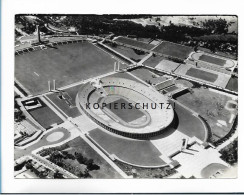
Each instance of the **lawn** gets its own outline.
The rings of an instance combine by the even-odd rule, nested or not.
[[[178,126],[175,128],[179,131],[190,137],[194,137],[194,136],[203,141],[205,141],[206,137],[207,137],[206,132],[207,134],[205,127],[200,119],[192,114],[193,113],[189,111],[180,105],[176,103],[175,106],[175,111],[176,115],[175,118],[176,124],[178,121]],[[173,105],[172,101],[171,104]]]
[[[168,87],[170,88],[164,89],[168,92],[171,92],[176,90],[179,89],[178,87],[174,85],[175,86]]]
[[[226,87],[226,89],[232,90],[233,91],[238,92],[238,78],[236,77],[231,77]]]
[[[56,48],[49,48],[45,50],[41,50],[32,52],[27,54],[21,55],[15,57],[15,78],[32,94],[39,94],[48,91],[48,80],[52,81],[54,78],[56,81],[56,86],[57,88],[61,87],[86,79],[113,71],[115,59],[114,59],[108,54],[88,42],[84,42],[82,43],[78,43],[63,45],[56,46]]]
[[[166,59],[164,57],[160,56],[154,56],[156,57],[152,56],[144,62],[143,63],[144,65],[149,66],[154,68],[155,67],[164,59]]]
[[[125,138],[121,138],[115,135],[114,137],[111,133],[107,133],[99,129],[96,129],[89,131],[89,136],[94,140],[111,155],[113,154],[115,155],[122,160],[129,163],[146,166],[154,166],[166,164],[159,156],[161,156],[161,154],[155,146],[149,141],[144,141],[130,140]]]
[[[142,42],[127,38],[123,37],[120,37],[118,38],[114,41],[119,42],[125,44],[126,44],[137,47],[148,50],[152,49],[154,46],[155,45],[149,44]]]
[[[28,111],[33,118],[43,127],[46,129],[50,129],[53,124],[59,124],[63,122],[63,120],[51,109],[46,105],[43,102],[43,106],[35,109],[31,110]]]
[[[169,42],[163,42],[152,51],[158,52],[169,56],[170,56],[182,59],[186,59],[193,50],[191,47],[185,46],[182,45]]]
[[[199,69],[191,68],[186,72],[186,75],[190,75],[189,76],[204,80],[209,82],[213,82],[212,83],[216,81],[218,77],[218,76],[219,75],[215,74],[205,71]]]
[[[139,68],[137,69],[136,69],[132,71],[131,72],[131,73],[140,79],[144,81],[148,81],[152,80],[155,76],[153,75],[157,75],[148,70],[143,68]]]
[[[224,66],[226,62],[227,61],[220,58],[215,57],[207,55],[204,55],[204,54],[200,56],[199,59],[199,60],[210,63],[221,66]]]
[[[78,85],[73,87],[63,90],[64,91],[68,93],[68,94],[71,98],[70,102],[72,103],[72,107],[69,106],[65,101],[66,100],[62,100],[59,98],[57,93],[53,93],[46,96],[49,98],[50,98],[53,103],[58,107],[67,115],[70,117],[74,117],[73,118],[81,115],[80,111],[77,109],[75,100],[79,89],[81,86],[82,85]],[[76,107],[73,107],[74,106]]]
[[[148,53],[147,53],[140,55],[136,53],[134,49],[127,47],[126,47],[119,45],[115,46],[117,47],[113,47],[109,44],[106,44],[107,46],[121,54],[129,58],[134,61],[138,62],[145,57]]]
[[[230,131],[232,124],[228,123],[231,113],[223,107],[225,106],[227,101],[231,99],[231,97],[223,95],[223,94],[216,93],[207,89],[201,88],[194,88],[192,94],[190,93],[185,94],[177,98],[177,101],[181,102],[183,104],[201,115],[202,117],[206,119],[211,129],[212,134],[215,141],[223,137]],[[225,121],[227,125],[221,125],[217,122],[220,121]]]

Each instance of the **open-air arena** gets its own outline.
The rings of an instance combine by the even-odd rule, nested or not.
[[[238,78],[238,67],[237,58],[197,46],[190,42],[173,42],[167,34],[169,40],[165,40],[156,36],[152,38],[139,37],[133,35],[123,36],[117,33],[99,34],[79,34],[79,31],[69,32],[65,26],[58,27],[52,23],[41,28],[37,28],[34,36],[20,36],[15,47],[15,117],[19,116],[15,121],[15,160],[22,159],[28,156],[34,157],[41,163],[45,163],[46,169],[57,170],[66,178],[199,178],[212,177],[219,171],[224,170],[232,165],[223,155],[225,149],[237,140],[238,100],[237,82]],[[39,34],[44,27],[48,30],[49,35]]]

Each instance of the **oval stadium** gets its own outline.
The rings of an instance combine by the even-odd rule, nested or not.
[[[169,102],[167,97],[157,92],[152,88],[146,88],[143,84],[130,80],[122,78],[116,78],[111,77],[100,80],[94,80],[81,87],[78,93],[76,103],[77,101],[77,107],[88,115],[95,122],[109,131],[124,136],[134,138],[147,138],[158,135],[168,127],[172,122],[174,118],[174,112],[172,107]]]

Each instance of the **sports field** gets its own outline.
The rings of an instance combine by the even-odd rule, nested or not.
[[[174,57],[182,59],[186,59],[193,50],[191,47],[185,46],[182,45],[169,42],[162,42],[161,44],[154,49],[152,50],[156,52],[157,52]]]
[[[107,103],[107,108],[109,109],[116,115],[124,121],[128,123],[137,119],[143,116],[144,115],[143,112],[142,112],[134,107],[133,105],[131,110],[130,108],[129,110],[129,102],[126,100],[122,98],[121,98],[117,100],[108,104]],[[125,109],[121,109],[121,105],[125,104]],[[118,106],[115,106],[116,105]]]
[[[163,160],[159,157],[161,154],[155,146],[149,141],[142,141],[132,140],[121,138],[105,132],[99,129],[96,129],[89,131],[89,136],[94,140],[111,155],[113,154],[115,155],[122,160],[133,164],[145,166],[154,166],[166,164]]]
[[[166,92],[171,92],[176,90],[179,89],[177,86],[174,85],[164,90],[168,91]]]
[[[59,124],[63,122],[63,121],[54,111],[50,109],[47,105],[43,104],[43,106],[39,108],[31,110],[28,111],[33,118],[43,127],[46,129],[51,128],[52,125],[55,124]]]
[[[144,65],[149,66],[154,68],[156,66],[165,58],[161,56],[154,56],[156,57],[152,56],[144,62],[143,63]]]
[[[144,49],[150,50],[151,49],[155,46],[154,45],[145,43],[143,42],[138,41],[128,38],[122,37],[120,37],[114,40],[117,42],[118,42],[126,44],[137,47]]]
[[[126,47],[119,45],[115,46],[117,47],[113,47],[109,44],[106,44],[107,46],[121,54],[129,58],[134,61],[138,62],[145,57],[148,53],[147,53],[140,55],[136,53],[134,49],[127,47]]]
[[[224,66],[226,62],[226,60],[219,58],[207,55],[204,55],[204,54],[200,56],[199,59],[199,60],[210,63],[215,64],[220,66]]]
[[[61,87],[86,79],[113,71],[115,59],[114,59],[108,54],[88,42],[84,42],[82,43],[78,43],[56,46],[53,48],[49,48],[45,50],[34,51],[27,54],[21,55],[15,57],[15,78],[29,91],[33,94],[37,94],[42,93],[48,91],[48,80],[52,81],[54,78],[56,81],[56,86],[57,88]]]
[[[215,82],[217,80],[218,76],[219,75],[215,74],[201,70],[199,69],[191,68],[186,72],[186,76],[187,75],[200,79],[210,82]]]

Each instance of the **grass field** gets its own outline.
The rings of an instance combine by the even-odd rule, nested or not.
[[[149,66],[154,68],[156,66],[165,58],[160,56],[154,56],[156,57],[152,56],[144,62],[143,63],[144,65]]]
[[[194,137],[194,136],[203,141],[205,141],[205,139],[207,136],[206,134],[205,127],[200,119],[192,114],[192,113],[176,103],[175,106],[175,111],[177,119],[175,117],[176,123],[178,119],[178,124],[176,128],[179,131],[189,136],[190,137]],[[173,104],[172,101],[171,104]]]
[[[199,69],[191,68],[186,72],[186,76],[187,75],[200,79],[210,82],[215,82],[217,80],[218,76],[219,75],[215,74],[201,70]]]
[[[136,54],[134,50],[132,48],[126,47],[119,45],[115,46],[117,47],[113,47],[109,44],[106,44],[107,46],[121,54],[129,58],[134,61],[138,62],[145,57],[148,53],[144,54],[145,55],[140,55]]]
[[[72,118],[82,115],[76,107],[69,107],[69,105],[64,101],[66,100],[62,100],[59,98],[57,93],[53,93],[46,96],[51,99],[52,102],[61,109],[64,113],[70,117],[74,117]],[[78,85],[64,90],[63,91],[67,92],[71,98],[71,102],[73,106],[76,106],[76,101],[75,103],[76,96],[81,85]]]
[[[153,166],[165,164],[165,162],[160,158],[159,157],[161,154],[153,144],[149,141],[138,141],[121,138],[105,132],[99,129],[94,129],[89,132],[89,136],[93,139],[103,148],[110,154],[114,154],[115,155],[122,160],[133,164],[148,166],[150,165]]]
[[[169,42],[163,42],[158,46],[153,50],[153,51],[157,52],[174,57],[182,59],[186,59],[193,50],[191,47],[184,46],[182,45],[176,44]]]
[[[148,81],[153,79],[155,74],[148,70],[143,68],[140,68],[136,69],[132,71],[131,72],[131,73],[140,79],[144,81]]]
[[[149,50],[153,48],[154,46],[155,45],[149,44],[142,42],[127,38],[123,37],[120,37],[118,38],[114,41],[126,44],[137,47]]]
[[[204,55],[204,54],[200,56],[199,59],[199,60],[210,63],[215,64],[220,66],[224,66],[226,62],[227,61],[220,58],[215,57],[207,55]]]
[[[47,105],[43,104],[43,106],[39,108],[31,110],[28,111],[33,118],[43,127],[46,129],[50,128],[52,124],[59,124],[63,122],[63,121],[54,111],[50,109]]]
[[[223,137],[230,131],[232,124],[228,123],[231,113],[227,110],[224,107],[227,101],[231,99],[231,97],[223,95],[223,94],[216,93],[207,89],[201,88],[194,88],[192,94],[188,93],[181,96],[177,98],[177,100],[186,106],[198,113],[207,120],[208,125],[209,124],[215,141]],[[227,125],[220,125],[218,121],[225,121]]]
[[[109,104],[107,104],[107,108],[109,109],[116,115],[124,121],[128,123],[137,119],[143,116],[144,114],[144,113],[137,109],[133,106],[132,105],[132,109],[129,109],[129,102],[122,98],[119,99]],[[125,109],[120,109],[122,104],[126,105],[125,106]],[[117,104],[118,105],[118,109],[115,109],[115,105]],[[111,110],[110,108],[111,106]]]
[[[37,94],[42,93],[48,91],[48,80],[52,81],[54,78],[56,81],[56,86],[57,88],[61,87],[86,79],[113,71],[115,59],[114,59],[108,54],[99,49],[90,43],[86,42],[82,42],[84,43],[79,43],[56,46],[56,48],[49,48],[45,50],[36,51],[26,54],[15,57],[15,78],[28,90],[33,94]]]
[[[180,89],[178,87],[174,85],[175,86],[168,87],[170,88],[164,89],[168,92],[171,92],[175,90]]]
[[[231,77],[226,87],[226,89],[232,90],[233,91],[238,92],[238,78],[236,77]]]

